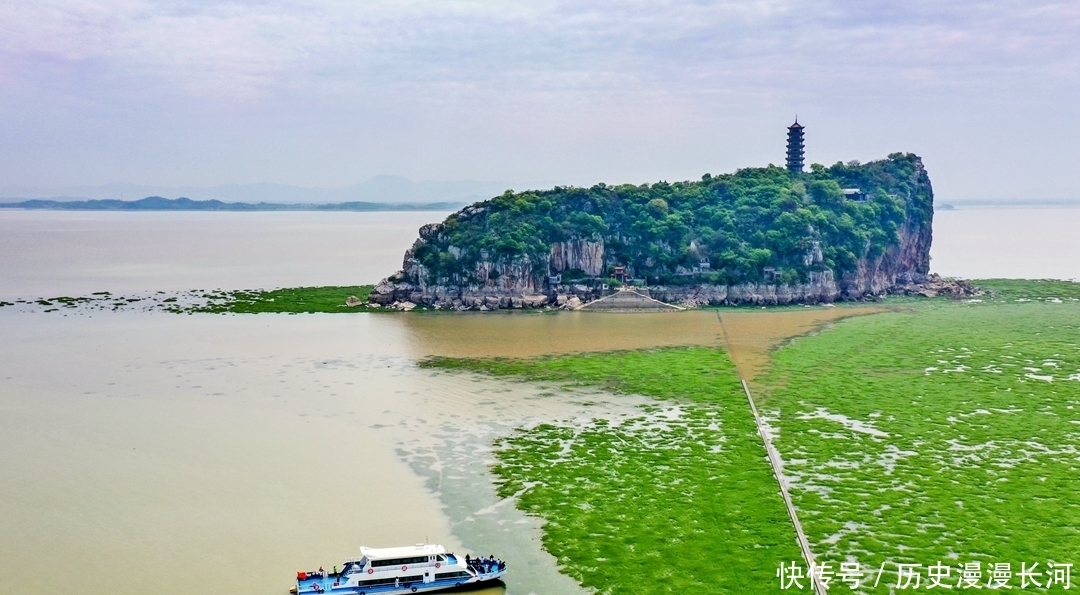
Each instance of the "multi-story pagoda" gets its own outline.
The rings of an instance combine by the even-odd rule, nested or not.
[[[798,123],[797,117],[795,123],[788,128],[787,153],[786,166],[789,172],[796,174],[802,173],[804,164],[804,127]]]

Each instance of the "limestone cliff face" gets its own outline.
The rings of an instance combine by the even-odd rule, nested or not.
[[[875,258],[865,257],[859,260],[856,271],[841,278],[839,285],[840,293],[837,299],[859,299],[863,297],[882,294],[898,284],[924,281],[929,270],[929,254],[932,238],[932,227],[928,220],[925,225],[919,225],[909,219],[900,230],[900,240],[898,244],[887,247],[883,254]]]
[[[880,196],[890,196],[903,204],[903,223],[893,229],[892,240],[875,245],[867,239],[856,261],[838,273],[828,265],[829,236],[823,232],[803,238],[801,251],[786,260],[788,268],[803,267],[803,272],[782,282],[779,267],[758,269],[743,282],[727,283],[696,282],[709,275],[707,243],[714,238],[687,239],[681,249],[665,238],[642,240],[611,223],[589,233],[547,240],[541,237],[518,237],[514,241],[530,243],[530,248],[515,255],[474,245],[455,245],[455,230],[474,221],[486,221],[499,212],[492,200],[465,208],[442,223],[423,226],[415,243],[405,254],[402,270],[377,284],[370,301],[385,305],[404,302],[452,309],[488,309],[556,306],[593,300],[612,290],[606,284],[614,266],[624,266],[627,274],[651,278],[658,258],[683,259],[677,267],[669,262],[669,283],[648,283],[648,294],[657,300],[691,306],[704,305],[821,303],[863,299],[884,294],[894,288],[923,282],[929,270],[929,254],[932,238],[932,192],[928,176],[916,156],[906,155],[905,179],[887,178]],[[588,211],[591,203],[585,201],[581,210]],[[635,259],[627,254],[644,255]]]
[[[576,269],[582,271],[589,276],[598,277],[602,275],[605,270],[604,253],[604,241],[598,238],[593,240],[579,239],[552,243],[549,264],[549,273],[557,274]]]
[[[843,275],[839,283],[840,293],[837,299],[858,299],[868,296],[880,295],[899,285],[925,282],[930,268],[930,251],[932,239],[933,196],[928,175],[919,159],[918,168],[913,180],[913,196],[908,199],[908,214],[899,231],[899,242],[886,246],[881,256],[860,258],[855,272]]]
[[[388,305],[399,301],[453,309],[485,309],[561,306],[571,295],[586,303],[605,294],[603,287],[581,283],[551,283],[552,278],[568,270],[577,269],[596,276],[604,269],[602,240],[577,240],[553,246],[547,270],[539,271],[526,259],[505,262],[477,261],[474,278],[488,279],[484,284],[460,285],[435,285],[424,283],[425,273],[410,251],[406,253],[403,272],[380,283],[370,297],[373,302]],[[837,280],[832,270],[811,272],[806,283],[785,284],[771,283],[664,285],[648,286],[648,292],[654,299],[686,306],[751,304],[756,305],[812,304],[861,299],[884,294],[896,286],[923,282],[929,269],[930,225],[905,225],[901,232],[901,241],[878,257],[860,259],[856,271]]]

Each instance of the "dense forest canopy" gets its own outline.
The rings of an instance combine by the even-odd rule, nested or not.
[[[838,163],[830,167],[814,164],[809,172],[795,176],[781,167],[749,168],[718,176],[704,175],[700,181],[611,186],[600,183],[590,188],[562,187],[542,191],[508,192],[453,214],[441,224],[424,230],[413,252],[429,284],[473,284],[485,281],[471,278],[477,261],[508,262],[529,260],[535,269],[546,272],[552,244],[578,239],[604,242],[604,263],[625,266],[630,275],[652,284],[706,283],[729,284],[763,280],[765,268],[775,269],[775,283],[804,282],[812,271],[829,269],[841,275],[854,270],[860,258],[879,256],[888,246],[897,244],[904,221],[925,225],[932,217],[932,189],[920,159],[912,154],[896,153],[881,161]],[[582,272],[570,270],[564,276],[582,276]]]

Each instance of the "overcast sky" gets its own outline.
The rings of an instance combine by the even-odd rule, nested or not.
[[[57,186],[115,183],[186,186],[266,182],[322,187],[346,186],[380,174],[397,174],[417,181],[463,179],[585,184],[685,179],[783,161],[785,130],[796,114],[807,127],[807,162],[866,161],[900,150],[923,155],[940,199],[1080,197],[1080,2],[1008,1],[679,1],[350,1],[152,2],[137,0],[37,0],[0,2],[0,185]]]

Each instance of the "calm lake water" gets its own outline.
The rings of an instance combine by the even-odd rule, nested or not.
[[[969,278],[1046,278],[1080,280],[1080,207],[998,208],[984,207],[935,212],[934,233],[931,255],[931,270],[942,275]]]
[[[561,390],[420,369],[415,362],[429,355],[515,355],[688,344],[719,345],[724,334],[713,312],[641,315],[585,314],[404,315],[377,313],[342,315],[177,316],[162,313],[24,314],[0,307],[0,593],[41,592],[72,586],[70,569],[76,569],[80,594],[284,593],[296,569],[332,565],[366,546],[436,541],[460,551],[502,555],[512,563],[508,593],[581,593],[539,546],[539,524],[496,498],[488,466],[492,439],[525,424],[634,414],[640,398]],[[0,299],[112,292],[372,283],[396,269],[421,224],[442,219],[446,213],[89,213],[0,211]],[[938,213],[932,266],[944,275],[1080,278],[1077,209],[977,209]],[[725,324],[741,369],[751,375],[770,343],[840,315],[841,308],[796,310],[777,314],[733,313]]]
[[[0,210],[0,297],[74,295],[106,290],[116,293],[155,290],[267,288],[289,286],[347,285],[373,283],[400,268],[404,251],[415,241],[420,225],[444,219],[446,212],[321,213],[317,212],[208,213],[20,211]]]

